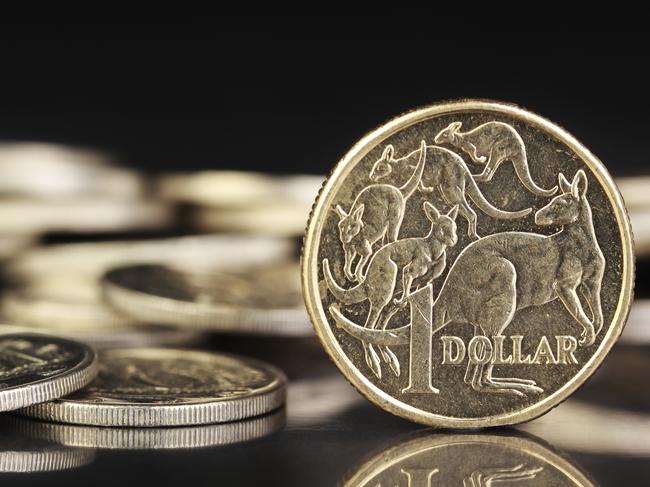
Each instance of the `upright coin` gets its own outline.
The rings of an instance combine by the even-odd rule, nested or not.
[[[230,355],[186,350],[144,348],[111,350],[100,354],[100,372],[96,380],[83,390],[62,399],[20,410],[27,416],[58,422],[99,426],[140,427],[185,426],[226,422],[257,416],[279,408],[285,401],[285,376],[276,368],[255,360]]]
[[[96,353],[86,345],[72,341],[40,334],[7,333],[0,335],[0,411],[12,410],[48,401],[68,394],[84,387],[94,378],[97,372]]]
[[[223,332],[291,336],[312,336],[313,332],[303,305],[300,287],[298,262],[284,260],[276,263],[250,265],[227,271],[211,270],[208,262],[203,262],[201,267],[184,265],[141,265],[122,267],[108,272],[103,279],[103,290],[106,301],[123,314],[143,322],[212,330]]]
[[[443,427],[470,428],[511,424],[535,418],[564,400],[595,371],[621,333],[632,300],[634,263],[630,226],[622,198],[602,163],[568,133],[541,117],[509,104],[470,100],[432,105],[396,118],[363,138],[337,165],[318,196],[309,224],[303,251],[303,287],[308,310],[321,341],[343,374],[369,399],[390,412],[420,423]]]

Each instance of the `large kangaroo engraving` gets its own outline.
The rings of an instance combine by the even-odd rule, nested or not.
[[[399,187],[388,184],[375,184],[366,187],[358,194],[349,212],[345,212],[341,206],[337,205],[336,210],[339,215],[339,238],[343,245],[345,259],[344,270],[347,279],[360,282],[365,274],[365,267],[369,262],[372,255],[372,247],[379,240],[385,238],[387,242],[393,242],[397,240],[399,231],[404,215],[406,201],[418,187],[426,161],[426,151],[420,151],[420,158],[410,178],[403,186]],[[382,157],[392,157],[393,148],[390,144],[385,150]],[[357,256],[361,256],[353,272],[353,264]],[[426,146],[423,140],[421,146]]]
[[[515,129],[506,123],[493,121],[481,125],[467,132],[459,132],[462,122],[454,122],[438,133],[434,139],[437,144],[447,143],[463,151],[476,163],[485,164],[485,168],[481,174],[473,176],[477,182],[490,181],[498,168],[506,159],[513,163],[517,176],[527,189],[538,196],[550,197],[557,192],[557,186],[547,190],[540,187],[533,181],[529,170],[524,142]]]
[[[502,335],[517,311],[533,306],[540,306],[559,299],[570,314],[582,327],[579,342],[580,346],[591,346],[602,329],[603,321],[600,293],[605,261],[594,232],[591,208],[587,199],[587,179],[583,170],[578,170],[570,184],[561,173],[558,177],[561,194],[555,197],[535,214],[535,224],[542,226],[562,226],[561,231],[549,236],[522,232],[505,232],[492,235],[473,242],[464,249],[451,267],[440,292],[433,305],[432,334],[451,324],[468,324],[474,326],[475,336],[493,337]],[[492,376],[493,364],[473,364],[469,362],[464,381],[475,390],[523,395],[527,392],[541,392],[533,380],[515,378],[497,378]],[[338,325],[357,338],[379,345],[409,344],[410,325],[388,330],[367,330],[349,321],[334,304],[329,308]],[[580,295],[590,310],[591,320],[586,314]]]
[[[426,201],[423,206],[426,216],[431,222],[431,229],[426,237],[406,238],[387,244],[379,249],[371,259],[365,279],[351,289],[345,289],[338,285],[331,273],[328,259],[323,259],[323,273],[328,287],[337,300],[344,304],[351,304],[368,300],[371,305],[364,327],[371,329],[375,328],[383,310],[392,300],[396,305],[405,304],[415,279],[426,276],[427,283],[441,275],[446,266],[446,248],[456,245],[457,237],[455,219],[458,210],[455,206],[447,215],[441,215],[435,207]],[[379,358],[372,345],[363,341],[366,362],[375,375],[381,379],[381,366]],[[386,347],[380,347],[380,352],[395,374],[400,375],[398,358]],[[402,274],[402,286],[401,293],[396,291],[400,270]]]
[[[468,222],[468,235],[475,240],[479,238],[476,229],[477,215],[467,202],[466,195],[486,214],[496,219],[514,219],[524,217],[532,211],[530,208],[518,211],[510,212],[501,210],[490,204],[480,191],[464,161],[460,156],[445,148],[436,146],[426,146],[426,165],[419,188],[425,192],[431,193],[434,205],[440,207],[458,205],[458,211]],[[415,165],[414,161],[421,158],[421,148],[401,158],[395,159],[392,152],[386,152],[374,165],[370,175],[372,181],[378,181],[390,176],[396,180],[402,180],[407,173],[411,174]]]

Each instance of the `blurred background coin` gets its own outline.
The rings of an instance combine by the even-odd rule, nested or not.
[[[3,428],[23,434],[30,438],[45,440],[71,447],[126,450],[190,449],[220,446],[251,441],[268,436],[282,429],[286,421],[286,410],[282,408],[277,411],[253,418],[218,424],[184,427],[150,428],[125,428],[86,426],[44,422],[26,418],[13,417],[0,423]]]
[[[279,408],[285,401],[285,375],[276,368],[256,360],[225,354],[187,350],[143,348],[139,349],[116,349],[100,353],[100,371],[98,377],[85,389],[58,400],[20,410],[21,414],[50,421],[95,426],[140,427],[185,426],[227,422],[259,416]]]
[[[226,332],[290,336],[309,336],[313,332],[304,308],[300,287],[298,263],[294,261],[285,261],[245,266],[225,272],[212,269],[208,260],[197,266],[181,266],[145,265],[119,268],[108,272],[102,281],[104,298],[112,306],[124,314],[140,321]]]
[[[132,170],[115,166],[115,161],[111,156],[94,150],[49,143],[23,142],[0,142],[0,196],[23,196],[43,200],[87,196],[100,196],[119,198],[137,198],[144,192],[144,183],[141,175]]]
[[[165,228],[171,225],[175,216],[172,208],[164,203],[151,200],[125,200],[93,196],[71,199],[61,199],[49,201],[20,198],[0,199],[0,232],[10,235],[30,235],[54,232],[86,233],[116,232],[134,230],[149,230]]]
[[[97,374],[97,358],[93,349],[81,343],[56,337],[38,334],[8,333],[0,335],[0,411],[12,410],[51,400],[63,396],[86,386]]]
[[[281,236],[298,236],[303,233],[307,218],[316,193],[322,184],[324,177],[303,175],[275,176],[259,173],[248,173],[233,171],[208,171],[194,174],[170,175],[161,178],[159,185],[160,192],[163,198],[190,205],[188,216],[191,225],[198,230],[207,231],[218,231]]]

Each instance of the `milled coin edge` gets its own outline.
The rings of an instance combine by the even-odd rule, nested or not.
[[[66,424],[93,426],[135,427],[145,428],[175,426],[193,426],[223,423],[257,417],[280,408],[286,401],[287,379],[285,374],[278,368],[259,360],[227,353],[192,350],[188,352],[211,355],[215,354],[226,356],[256,367],[272,375],[273,381],[256,390],[248,396],[229,399],[222,398],[178,405],[166,404],[112,404],[90,403],[68,398],[62,398],[20,409],[16,413],[29,417]],[[117,350],[131,353],[141,350],[159,351],[166,353],[183,352],[182,350],[147,348]]]
[[[53,377],[45,378],[23,386],[19,385],[0,391],[0,412],[11,411],[56,399],[81,389],[90,383],[96,376],[99,369],[97,355],[93,348],[80,342],[56,337],[52,337],[59,341],[67,342],[83,350],[85,355],[82,361],[71,369]],[[9,334],[24,337],[51,338],[47,335],[26,333],[27,334]]]

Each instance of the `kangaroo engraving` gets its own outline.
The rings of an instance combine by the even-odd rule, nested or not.
[[[555,197],[535,214],[535,224],[542,226],[561,226],[560,230],[551,236],[521,232],[505,232],[492,235],[471,243],[460,254],[451,267],[433,307],[432,334],[451,324],[468,324],[473,326],[475,336],[493,337],[502,335],[517,311],[533,306],[540,306],[559,299],[569,313],[582,327],[579,342],[580,346],[591,346],[604,325],[600,296],[605,260],[598,244],[594,230],[591,208],[587,199],[587,179],[583,170],[578,170],[570,184],[561,172],[558,177],[561,194]],[[506,393],[523,396],[528,392],[541,392],[535,381],[516,378],[497,378],[492,375],[493,364],[469,364],[464,379],[475,391]],[[338,325],[357,338],[378,345],[403,345],[409,343],[410,325],[388,330],[368,330],[355,324],[342,315],[337,306],[331,305],[330,310]],[[580,297],[590,310],[591,318],[587,316]]]
[[[533,193],[539,196],[548,197],[554,195],[557,191],[557,186],[547,190],[540,187],[533,181],[529,170],[525,146],[521,137],[513,127],[505,123],[493,121],[481,125],[467,132],[460,132],[462,122],[453,122],[435,136],[434,142],[438,144],[447,143],[463,151],[476,163],[486,164],[482,173],[474,176],[475,181],[486,182],[491,180],[499,166],[507,159],[512,162],[518,177],[524,186]]]
[[[466,195],[486,214],[496,219],[514,219],[524,217],[533,210],[529,208],[512,212],[501,210],[490,204],[481,192],[462,158],[446,148],[434,146],[426,146],[426,166],[419,187],[421,191],[431,194],[435,206],[441,207],[458,205],[458,210],[468,223],[467,235],[474,239],[479,239],[476,229],[477,215],[467,201]],[[390,176],[396,180],[402,180],[406,173],[410,174],[415,166],[414,161],[421,159],[422,147],[401,158],[395,159],[392,152],[384,154],[373,166],[370,177],[374,181],[379,181]]]
[[[384,239],[388,242],[396,242],[404,214],[406,201],[416,190],[420,181],[426,160],[426,151],[420,151],[420,158],[410,178],[403,186],[399,187],[388,184],[374,184],[366,187],[356,197],[349,212],[345,211],[339,204],[336,209],[340,219],[338,224],[340,240],[343,246],[345,259],[344,268],[345,276],[352,281],[362,281],[366,266],[369,262],[373,252],[372,247],[379,239]],[[393,145],[388,145],[383,152],[382,158],[391,158],[394,151]],[[354,262],[357,256],[360,257],[353,272]],[[426,142],[422,141],[422,147]]]
[[[543,471],[543,467],[529,467],[525,464],[521,463],[513,467],[502,467],[479,469],[475,471],[468,477],[463,480],[463,487],[491,487],[498,483],[518,483],[522,481],[535,479],[539,473]]]
[[[430,232],[424,237],[407,238],[386,244],[375,253],[370,261],[365,279],[352,288],[345,289],[338,285],[331,273],[328,259],[323,259],[323,273],[328,287],[337,300],[345,304],[351,304],[368,300],[371,305],[364,327],[371,329],[375,328],[383,310],[392,300],[395,305],[406,304],[414,280],[426,275],[427,283],[441,275],[446,266],[446,248],[454,246],[457,241],[455,217],[459,208],[455,207],[447,214],[442,216],[430,202],[424,202],[423,209],[431,224]],[[381,379],[381,367],[379,358],[372,345],[363,341],[366,363],[377,377]],[[396,375],[400,375],[399,362],[393,352],[387,347],[380,347],[381,354]],[[402,274],[401,291],[396,291],[400,270]],[[394,298],[398,293],[400,297]]]

